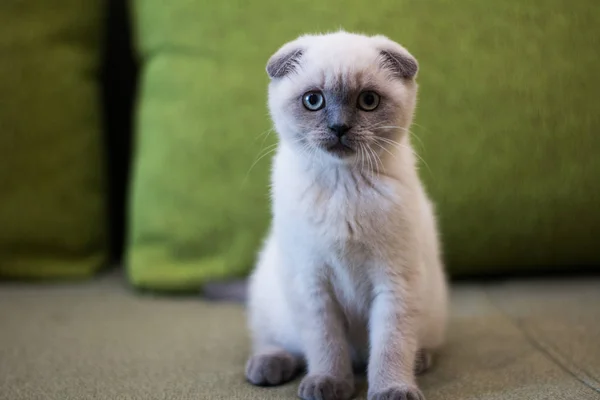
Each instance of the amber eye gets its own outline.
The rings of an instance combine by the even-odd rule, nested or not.
[[[378,94],[372,91],[365,91],[360,94],[358,100],[358,107],[365,111],[372,111],[378,107],[380,100],[380,98]]]
[[[323,94],[319,91],[312,91],[304,94],[303,99],[303,104],[305,108],[311,111],[315,111],[319,110],[325,106],[325,100]]]

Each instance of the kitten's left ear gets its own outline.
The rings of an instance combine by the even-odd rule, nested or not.
[[[404,79],[413,79],[416,77],[418,70],[418,62],[404,47],[384,36],[377,36],[373,38],[378,42],[377,46],[379,50],[380,62],[382,67],[389,70],[396,77]]]

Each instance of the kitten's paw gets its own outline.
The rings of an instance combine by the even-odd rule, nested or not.
[[[420,390],[415,386],[403,385],[399,385],[384,390],[373,393],[368,395],[368,400],[425,400],[425,398]]]
[[[422,349],[417,352],[415,367],[415,373],[418,375],[422,374],[430,368],[432,364],[432,354],[429,350]]]
[[[255,385],[264,386],[270,386],[283,384],[291,380],[296,372],[298,367],[298,361],[296,357],[285,351],[281,350],[275,352],[253,355],[248,361],[246,365],[246,377],[249,382]]]
[[[302,400],[348,400],[352,398],[354,391],[354,384],[352,379],[342,379],[327,375],[307,375],[302,381],[299,386],[298,395]]]

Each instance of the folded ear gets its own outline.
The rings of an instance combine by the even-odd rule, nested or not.
[[[267,73],[271,79],[281,78],[296,70],[299,65],[302,56],[304,52],[302,48],[291,44],[293,43],[289,43],[285,45],[272,56],[271,57],[268,62],[266,68]]]
[[[393,41],[383,36],[378,36],[374,39],[378,42],[377,46],[380,52],[380,61],[382,68],[388,69],[395,77],[406,79],[412,79],[416,77],[418,70],[418,62],[404,47]]]
[[[418,71],[418,62],[409,54],[404,54],[395,52],[388,50],[381,50],[380,53],[382,67],[391,71],[396,77],[407,79],[413,79],[416,75]]]

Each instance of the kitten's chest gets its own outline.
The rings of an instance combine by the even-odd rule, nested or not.
[[[349,264],[337,265],[333,264],[330,276],[330,283],[336,299],[349,325],[358,326],[365,325],[371,304],[373,284],[368,272],[367,265],[361,264],[357,264],[353,265]]]
[[[371,180],[366,177],[340,173],[330,185],[309,184],[299,196],[303,216],[311,229],[325,240],[337,242],[345,247],[366,244],[376,234],[382,234],[386,223],[391,218],[395,195],[393,187],[385,182]]]

